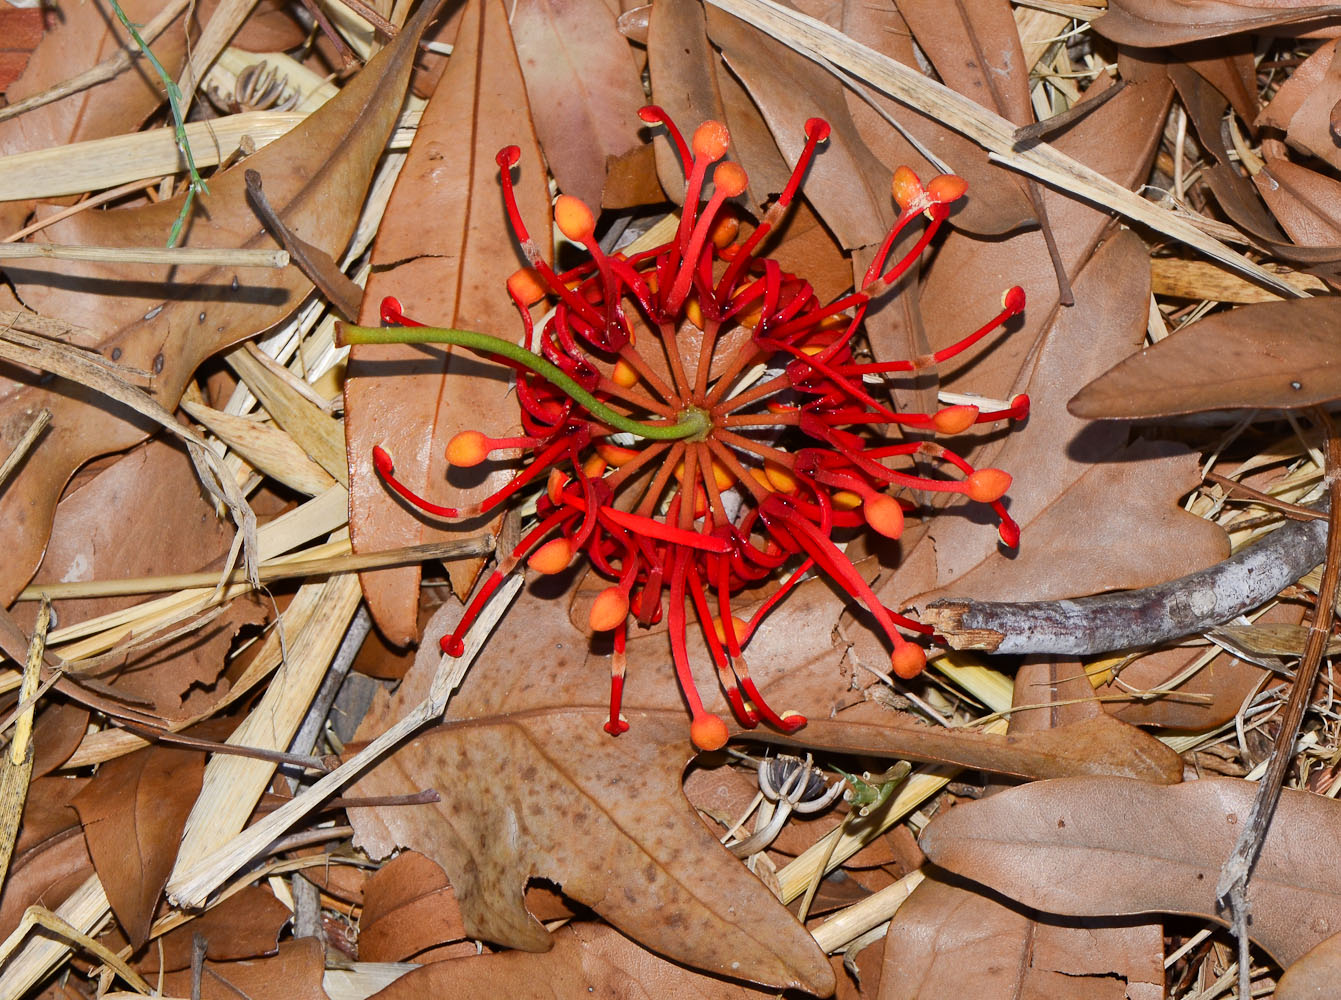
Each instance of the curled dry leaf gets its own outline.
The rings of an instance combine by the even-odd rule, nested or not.
[[[101,765],[93,781],[76,796],[72,804],[79,814],[93,862],[114,913],[135,948],[146,942],[160,895],[174,863],[185,823],[203,782],[205,759],[200,751],[152,745]]]
[[[1341,934],[1335,934],[1318,944],[1287,968],[1277,984],[1274,1000],[1316,1000],[1330,996],[1336,989],[1337,971],[1341,966]]]
[[[1188,913],[1220,920],[1215,901],[1216,878],[1250,810],[1256,785],[1239,779],[1206,779],[1165,787],[1118,778],[1080,778],[1034,783],[940,814],[923,834],[922,847],[934,863],[1027,905],[1049,912],[1085,916],[1163,912]],[[1285,967],[1341,929],[1341,879],[1330,860],[1341,829],[1341,805],[1323,796],[1287,789],[1282,796],[1247,892],[1252,914],[1250,936]]]
[[[275,324],[296,309],[312,285],[294,269],[240,272],[225,268],[162,268],[34,260],[7,271],[25,301],[45,314],[85,320],[100,333],[98,347],[119,364],[152,372],[155,397],[174,405],[195,368],[208,355]],[[248,166],[264,173],[269,198],[290,229],[333,256],[340,253],[350,237],[374,167],[397,117],[417,39],[433,12],[431,2],[342,92],[287,135],[248,159]],[[26,422],[18,418],[44,406],[53,412],[53,425],[41,444],[41,463],[31,463],[0,497],[0,530],[11,543],[0,585],[0,598],[8,604],[28,580],[41,557],[59,492],[73,471],[90,457],[135,445],[147,432],[144,419],[88,390],[62,382],[50,387],[12,368],[6,373],[23,387],[7,395],[0,416],[0,450],[9,451]],[[180,208],[180,197],[142,208],[79,214],[51,228],[46,235],[56,242],[105,246],[152,245],[164,240]],[[189,224],[186,245],[225,247],[274,246],[248,206],[242,170],[235,169],[211,179],[211,193]]]
[[[465,12],[451,61],[425,113],[375,243],[362,319],[377,326],[383,296],[399,298],[407,314],[423,322],[516,338],[521,325],[504,284],[522,264],[504,212],[495,156],[502,147],[517,144],[524,150],[514,177],[520,210],[546,258],[550,231],[548,188],[528,109],[526,93],[504,10],[499,0],[475,0]],[[352,350],[345,396],[350,480],[350,529],[355,553],[479,535],[486,518],[451,526],[430,522],[393,496],[372,468],[373,447],[381,445],[394,456],[398,477],[416,491],[447,505],[486,495],[503,486],[512,473],[499,462],[485,463],[486,477],[448,478],[445,444],[454,434],[469,427],[500,438],[518,434],[519,414],[510,394],[510,369],[435,345],[358,345]],[[418,565],[360,574],[364,595],[379,630],[393,643],[404,645],[418,638],[417,612],[421,571]],[[483,560],[453,562],[449,569],[458,594],[467,592]]]
[[[445,956],[436,954],[439,946],[466,937],[466,932],[453,890],[440,866],[419,852],[405,851],[377,870],[364,888],[364,902],[359,924],[359,960],[366,962],[398,962],[413,959],[421,965]]]
[[[1322,404],[1341,398],[1341,310],[1333,297],[1321,297],[1250,305],[1212,315],[1135,354],[1083,388],[1067,406],[1073,415],[1095,419],[1140,419],[1237,408],[1270,408],[1291,409]]]

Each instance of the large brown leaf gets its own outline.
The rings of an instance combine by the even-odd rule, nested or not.
[[[1093,22],[1096,31],[1114,41],[1131,46],[1163,46],[1270,28],[1301,35],[1334,22],[1341,10],[1338,5],[1309,3],[1305,0],[1154,0],[1112,0],[1107,14]]]
[[[967,883],[940,881],[934,876],[918,886],[892,919],[885,943],[882,996],[941,995],[958,971],[969,973],[973,995],[988,1000],[1027,1000],[1034,997],[1113,997],[1117,1000],[1161,1000],[1163,937],[1159,923],[1106,926],[1097,921],[1039,921],[1035,916],[1008,907]],[[1026,661],[1017,672],[1009,734],[1025,743],[1032,737],[1059,737],[1097,722],[1104,715],[1079,663],[1039,658]],[[1182,775],[1181,759],[1162,744],[1175,782]],[[1128,726],[1129,742],[1151,738]],[[1000,794],[1005,786],[993,780],[986,794]],[[974,960],[965,967],[962,957],[971,948]],[[1078,857],[1075,868],[1082,873],[1087,860]],[[1097,764],[1104,752],[1093,746]]]
[[[80,817],[93,861],[114,913],[136,949],[147,939],[159,898],[173,866],[185,823],[203,782],[205,758],[199,751],[152,745],[102,765],[93,781],[72,801]]]
[[[1118,975],[1112,967],[1113,951],[1096,948],[1096,932],[1107,938],[1132,938],[1130,930],[1059,922],[1035,923],[1030,916],[987,895],[970,892],[956,882],[946,882],[934,875],[921,883],[896,914],[886,939],[879,997],[883,1000],[963,995],[982,1000],[1157,1000],[1164,995],[1154,974],[1145,979]],[[1138,953],[1135,940],[1119,956]],[[1040,937],[1055,939],[1045,948]]]
[[[1073,415],[1095,419],[1139,419],[1236,408],[1299,408],[1341,399],[1341,309],[1336,298],[1322,297],[1253,304],[1210,316],[1133,355],[1084,387],[1067,406]]]
[[[153,392],[166,405],[175,405],[187,381],[204,357],[279,322],[297,307],[312,284],[294,269],[240,272],[225,268],[155,268],[33,260],[8,272],[25,301],[40,311],[86,324],[98,333],[98,347],[114,361],[154,373]],[[349,239],[373,169],[398,114],[418,39],[431,14],[431,2],[340,94],[293,131],[247,160],[247,167],[262,173],[270,200],[292,230],[332,256],[340,254]],[[49,387],[12,368],[6,373],[25,387],[7,396],[0,424],[0,450],[10,451],[26,423],[16,415],[50,408],[54,422],[41,443],[41,463],[30,463],[0,498],[0,531],[10,545],[0,583],[0,602],[9,603],[30,577],[41,556],[60,489],[79,465],[96,455],[128,447],[146,436],[145,420],[83,387],[60,381]],[[235,169],[211,179],[211,194],[193,215],[185,242],[190,246],[273,247],[275,243],[256,220],[246,200],[243,171]],[[84,212],[52,227],[46,235],[55,242],[97,245],[153,245],[163,242],[181,206],[178,198],[147,207],[102,213]]]
[[[516,340],[522,327],[505,289],[506,278],[523,264],[503,210],[495,155],[504,145],[520,145],[523,155],[514,175],[521,213],[542,254],[548,254],[550,231],[547,181],[531,124],[525,88],[500,0],[474,0],[464,16],[452,59],[425,113],[373,249],[374,272],[367,283],[362,319],[376,326],[381,297],[395,295],[412,318],[435,325],[476,330]],[[494,461],[469,472],[489,474],[447,479],[446,442],[460,430],[475,429],[497,438],[516,434],[520,417],[509,389],[510,370],[465,353],[437,346],[369,345],[353,348],[346,387],[347,436],[350,471],[350,531],[356,553],[479,534],[484,518],[449,528],[409,508],[388,491],[372,468],[372,449],[380,444],[394,456],[398,478],[446,506],[480,499],[503,485],[512,473]],[[379,628],[391,642],[402,645],[418,639],[419,565],[361,574],[364,596]],[[459,593],[467,592],[481,560],[452,563],[452,579]]]
[[[640,144],[638,110],[646,103],[636,62],[628,45],[616,29],[614,16],[603,0],[524,0],[512,6],[510,22],[516,49],[533,112],[535,128],[544,146],[545,160],[560,189],[595,208],[601,204],[608,159],[621,156]]]
[[[611,928],[599,924],[581,923],[566,926],[556,933],[554,948],[546,955],[512,952],[439,962],[414,970],[375,995],[376,1000],[415,1000],[427,996],[449,1000],[472,1000],[484,996],[569,998],[584,996],[634,998],[694,998],[698,1000],[747,1000],[774,997],[778,993],[706,976],[661,959]]]
[[[943,813],[925,831],[921,846],[936,864],[984,884],[1020,902],[1048,912],[1090,916],[1159,912],[1190,913],[1216,920],[1215,880],[1251,807],[1256,785],[1238,779],[1204,779],[1165,788],[1119,778],[1080,778],[1035,783]],[[1341,880],[1331,859],[1341,828],[1341,805],[1323,796],[1287,789],[1282,796],[1248,890],[1251,937],[1286,966],[1341,929]]]
[[[314,937],[284,942],[274,957],[249,961],[223,962],[205,961],[203,975],[199,978],[201,1000],[237,1000],[240,996],[252,1000],[328,1000],[323,984],[325,953],[322,943]],[[163,976],[162,987],[164,995],[180,997],[193,996],[193,971],[188,969]]]
[[[549,933],[524,909],[522,891],[529,877],[558,881],[567,896],[591,906],[614,926],[668,957],[722,974],[777,987],[797,987],[825,995],[833,989],[832,971],[813,940],[741,864],[724,850],[682,799],[680,776],[692,753],[681,712],[626,711],[634,738],[611,739],[600,727],[601,710],[555,708],[447,726],[419,737],[362,781],[359,788],[374,795],[394,787],[436,787],[442,801],[428,806],[381,810],[369,821],[359,821],[360,843],[377,857],[406,842],[444,867],[456,891],[469,935],[537,952],[551,947]]]

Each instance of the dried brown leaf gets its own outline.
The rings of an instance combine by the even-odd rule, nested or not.
[[[1120,778],[1083,778],[1034,783],[938,815],[923,835],[922,847],[936,864],[984,884],[1028,906],[1055,913],[1088,916],[1162,912],[1190,913],[1216,920],[1215,880],[1251,807],[1256,785],[1238,779],[1204,779],[1164,788]],[[1330,859],[1341,821],[1341,806],[1323,796],[1287,789],[1282,796],[1247,892],[1253,915],[1249,933],[1282,965],[1288,965],[1341,928],[1341,885]]]
[[[884,166],[908,165],[924,179],[940,172],[901,134],[874,110],[876,106],[900,123],[902,127],[968,183],[970,195],[956,206],[952,219],[955,228],[981,235],[999,235],[1033,222],[1035,210],[1018,175],[989,163],[985,149],[933,118],[876,93],[868,95],[875,107],[850,91],[845,91],[846,102],[861,136]],[[911,33],[899,12],[891,5],[849,3],[843,5],[842,26],[845,35],[911,68],[919,68]]]
[[[1111,40],[1125,45],[1153,47],[1178,44],[1243,32],[1273,28],[1291,35],[1301,35],[1333,23],[1341,8],[1334,4],[1313,4],[1303,0],[1151,0],[1112,0],[1105,15],[1092,22],[1098,32]]]
[[[1161,742],[1135,728],[1102,715],[1062,727],[1013,735],[999,735],[909,723],[905,717],[892,716],[888,722],[868,721],[875,713],[867,711],[854,718],[852,709],[836,720],[812,720],[795,736],[785,736],[761,729],[748,736],[761,742],[877,757],[943,763],[999,774],[1033,779],[1085,774],[1119,774],[1161,784],[1179,783],[1183,772],[1181,758]],[[876,708],[872,703],[857,708]]]
[[[440,866],[416,851],[405,851],[375,872],[364,890],[364,903],[359,925],[358,945],[360,962],[394,962],[414,960],[421,964],[435,961],[438,946],[467,937],[453,890]]]
[[[883,1000],[901,1000],[908,997],[965,995],[992,1000],[1157,1000],[1162,996],[1160,952],[1151,967],[1149,954],[1140,955],[1134,946],[1117,953],[1095,949],[1095,938],[1131,937],[1129,930],[1082,925],[1036,924],[1030,915],[934,875],[923,882],[897,912],[886,937],[880,996]],[[1118,975],[1112,960],[1138,956],[1146,959],[1143,978]]]
[[[560,189],[594,208],[601,205],[608,161],[640,145],[638,109],[646,103],[634,55],[616,27],[614,15],[603,0],[521,0],[512,7],[509,21],[533,113],[535,128],[544,149],[545,160]]]
[[[543,256],[548,257],[549,202],[545,171],[531,125],[526,93],[504,10],[499,0],[476,0],[466,10],[451,62],[425,112],[372,252],[375,271],[368,280],[362,319],[376,326],[381,297],[393,294],[408,314],[422,322],[517,338],[520,324],[504,285],[508,276],[523,264],[504,212],[494,156],[503,146],[519,144],[524,152],[514,174],[520,211]],[[499,438],[515,434],[520,417],[509,389],[510,369],[437,346],[366,345],[353,348],[346,385],[346,426],[350,472],[350,531],[356,553],[478,535],[488,519],[463,522],[460,528],[429,521],[393,496],[372,468],[372,449],[381,444],[395,457],[397,477],[421,494],[447,506],[479,499],[503,485],[512,473],[495,461],[447,480],[446,441],[468,427]],[[417,615],[420,566],[361,573],[364,596],[379,628],[392,643],[405,644],[418,639]],[[467,592],[482,560],[453,562],[450,571],[458,593]]]
[[[1335,991],[1338,971],[1341,967],[1341,935],[1333,935],[1315,946],[1286,969],[1277,984],[1274,996],[1275,1000],[1317,1000],[1331,995]]]
[[[208,943],[208,956],[217,961],[237,961],[277,954],[279,937],[284,927],[293,917],[292,911],[266,888],[249,885],[184,925],[169,932],[145,949],[137,968],[146,976],[157,974],[160,968],[168,972],[189,968],[192,958],[193,940],[198,934]]]
[[[881,240],[895,216],[890,186],[893,169],[879,164],[864,144],[849,113],[841,83],[815,63],[714,6],[708,9],[709,35],[722,52],[728,67],[741,79],[767,124],[788,165],[796,163],[806,142],[805,121],[817,115],[829,123],[833,134],[813,159],[805,180],[805,196],[845,248],[864,246]]]
[[[32,826],[33,833],[41,831],[45,834],[39,841],[21,827],[19,843],[0,893],[0,934],[7,936],[15,929],[28,906],[38,904],[54,909],[93,873],[93,864],[74,809],[65,807],[54,810],[43,827]]]
[[[326,957],[322,943],[315,938],[304,938],[283,943],[275,957],[247,961],[225,962],[205,961],[198,994],[202,1000],[238,1000],[242,997],[252,1000],[329,1000],[322,984]],[[162,982],[163,995],[183,997],[192,996],[192,973],[189,969],[165,975]]]
[[[1282,227],[1296,243],[1305,246],[1341,247],[1341,183],[1331,177],[1281,158],[1271,157],[1254,177],[1254,181],[1265,202]]]
[[[154,268],[32,260],[7,272],[25,300],[47,314],[86,320],[100,333],[98,348],[123,365],[153,372],[155,397],[174,404],[195,368],[209,354],[273,325],[295,309],[312,285],[294,269],[239,272],[223,268]],[[341,252],[349,238],[374,167],[397,116],[417,38],[431,12],[427,6],[403,32],[333,99],[296,129],[250,158],[247,165],[265,174],[269,198],[291,229],[332,256]],[[128,447],[146,436],[144,419],[84,388],[61,382],[48,388],[12,367],[6,372],[25,386],[6,397],[0,447],[7,452],[23,423],[10,417],[45,406],[52,411],[54,424],[42,442],[42,461],[10,484],[0,500],[0,525],[11,544],[0,596],[10,602],[31,576],[44,546],[60,488],[79,465],[96,455]],[[187,245],[241,247],[274,246],[247,204],[242,170],[233,169],[211,179],[211,192],[188,226]],[[52,227],[46,236],[59,242],[95,245],[152,245],[163,241],[180,209],[180,198],[143,208],[82,213]]]
[[[229,551],[231,535],[202,491],[189,458],[177,442],[155,440],[138,447],[67,492],[56,509],[51,540],[36,578],[38,582],[103,580],[207,569]],[[116,685],[119,692],[150,700],[159,714],[176,717],[182,713],[183,699],[194,685],[213,686],[222,672],[233,635],[244,622],[260,620],[261,607],[248,599],[235,602],[221,619],[168,644],[126,655]],[[139,597],[62,600],[53,605],[63,622],[79,622],[134,605]],[[96,675],[108,681],[115,675],[119,664],[107,663]],[[130,516],[108,517],[112,511],[127,512]]]
[[[1022,525],[1022,541],[1019,554],[1008,557],[995,552],[942,587],[909,600],[920,608],[937,600],[971,594],[975,600],[1059,600],[1103,591],[1151,586],[1206,568],[1229,556],[1228,539],[1222,527],[1178,507],[1177,500],[1201,482],[1199,455],[1178,444],[1139,440],[1106,456],[1104,461],[1094,464],[1043,510]]]
[[[707,976],[666,961],[610,928],[599,924],[580,923],[567,925],[555,934],[553,950],[543,955],[513,952],[440,962],[412,971],[376,995],[377,1000],[408,1000],[429,996],[452,1000],[466,1000],[488,995],[524,996],[538,1000],[554,1000],[585,995],[636,998],[695,998],[699,1000],[744,1000],[774,996],[776,992]]]
[[[1026,125],[1035,120],[1029,92],[1029,69],[1025,62],[1011,6],[1006,0],[979,0],[969,3],[945,3],[940,0],[904,0],[897,7],[941,79],[948,86],[1018,125]]]
[[[360,843],[377,856],[398,845],[410,845],[442,865],[456,889],[468,934],[531,951],[548,950],[551,937],[521,904],[526,879],[541,876],[559,882],[567,896],[586,904],[619,929],[666,956],[719,973],[779,987],[797,987],[823,994],[833,990],[832,972],[812,939],[739,862],[726,853],[686,805],[680,790],[680,776],[692,753],[681,712],[625,711],[637,739],[613,739],[601,730],[602,709],[555,708],[452,724],[419,737],[364,779],[359,788],[372,795],[406,787],[437,787],[442,802],[413,809],[381,810],[373,821],[362,823]],[[506,761],[520,789],[501,789],[498,761]]]
[[[147,939],[161,893],[173,866],[187,817],[200,790],[204,774],[204,755],[198,751],[162,746],[150,746],[103,764],[93,780],[72,802],[79,814],[93,861],[114,913],[136,949]]]
[[[164,98],[154,75],[130,70],[98,86],[0,123],[0,154],[19,153],[135,131]],[[74,3],[48,4],[54,23],[36,48],[22,76],[5,93],[10,105],[41,93],[113,56],[129,38],[106,3]],[[149,46],[169,74],[176,78],[186,53],[185,18],[179,17]],[[0,239],[19,229],[34,206],[32,201],[0,203]],[[121,7],[133,23],[145,24],[165,5],[155,0],[127,0]],[[199,11],[191,33],[197,33],[202,14],[207,17],[210,10]]]
[[[1135,419],[1239,408],[1299,408],[1341,399],[1341,310],[1333,297],[1252,304],[1210,316],[1133,355],[1083,388],[1067,406],[1072,414],[1093,419]]]

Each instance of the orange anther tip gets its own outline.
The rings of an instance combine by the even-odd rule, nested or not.
[[[731,619],[733,634],[738,642],[746,633],[748,627],[746,622],[736,616],[732,616]],[[718,640],[723,643],[726,643],[727,637],[722,619],[717,618],[712,620],[712,626]]]
[[[618,468],[637,457],[638,451],[611,443],[607,441],[600,441],[595,444],[595,448],[599,456],[611,466]]]
[[[960,404],[943,408],[933,416],[933,424],[939,433],[950,435],[961,433],[974,424],[979,412],[978,406]]]
[[[718,165],[714,170],[713,181],[717,192],[728,198],[735,197],[740,194],[747,188],[748,178],[744,169],[732,161],[727,161]]]
[[[967,182],[962,178],[953,174],[943,174],[932,179],[927,186],[927,192],[933,201],[944,204],[952,203],[963,196],[967,189]]]
[[[915,172],[907,166],[900,166],[894,171],[891,187],[893,196],[902,211],[907,211],[921,199],[925,193],[921,183]]]
[[[534,268],[524,267],[514,272],[507,280],[507,288],[514,299],[526,306],[530,306],[541,300],[547,294],[547,290],[539,274]]]
[[[832,495],[831,499],[835,508],[842,510],[853,510],[862,505],[863,499],[858,493],[847,490],[837,490]]]
[[[724,155],[730,143],[729,131],[723,123],[708,119],[695,130],[692,138],[691,147],[695,160],[703,159],[713,163]]]
[[[718,250],[726,250],[736,238],[739,232],[739,221],[733,214],[725,213],[717,217],[712,226],[709,239]],[[725,254],[723,259],[729,259]]]
[[[984,468],[975,471],[966,479],[966,495],[975,502],[990,503],[1000,499],[1008,491],[1013,478],[1002,470],[994,468]]]
[[[903,679],[911,679],[921,673],[926,665],[926,657],[922,648],[912,643],[905,642],[893,651],[891,658],[891,665],[895,675]]]
[[[380,446],[374,446],[373,453],[373,463],[376,470],[381,476],[388,476],[394,473],[394,463],[389,453]]]
[[[554,220],[563,235],[570,240],[581,243],[591,238],[594,232],[594,218],[590,209],[584,202],[573,196],[562,194],[556,199],[554,206]]]
[[[884,494],[876,494],[867,498],[863,505],[863,514],[868,524],[878,533],[895,540],[901,536],[904,526],[904,516],[902,508],[896,500]]]
[[[729,737],[729,732],[723,720],[716,715],[706,713],[695,717],[690,726],[691,740],[698,749],[704,751],[715,751],[725,745]]]
[[[616,384],[624,388],[631,388],[639,382],[639,376],[635,368],[622,358],[616,361],[611,378]]]
[[[589,625],[593,631],[602,632],[611,630],[621,625],[627,618],[629,611],[629,601],[627,596],[618,586],[611,586],[602,591],[596,598],[591,607],[589,614]]]
[[[571,541],[565,537],[558,537],[546,542],[534,551],[528,559],[528,566],[539,574],[552,575],[565,571],[571,561],[574,550]]]
[[[549,474],[546,487],[546,491],[550,501],[556,505],[560,503],[562,491],[568,480],[566,475],[559,468],[552,468]]]
[[[446,451],[447,460],[452,466],[463,467],[473,467],[483,462],[489,453],[488,440],[480,431],[468,430],[457,434],[449,441]]]
[[[1025,291],[1020,286],[1013,286],[1004,293],[1002,299],[1002,308],[1014,314],[1018,314],[1024,310],[1026,303]]]

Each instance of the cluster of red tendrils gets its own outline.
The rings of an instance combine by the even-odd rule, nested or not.
[[[743,243],[725,202],[746,190],[745,170],[723,159],[730,137],[722,123],[705,122],[687,143],[661,109],[649,106],[640,116],[666,128],[686,168],[686,193],[677,232],[666,244],[631,256],[601,250],[588,206],[564,194],[555,203],[555,222],[565,237],[588,250],[589,260],[560,274],[539,256],[516,207],[511,178],[520,150],[508,146],[497,155],[509,220],[531,264],[507,282],[525,329],[524,344],[568,378],[537,374],[538,366],[461,339],[440,338],[491,354],[516,368],[523,436],[495,440],[469,430],[451,439],[447,455],[452,465],[472,466],[498,451],[525,453],[522,470],[498,492],[471,507],[445,508],[418,497],[395,479],[390,455],[376,448],[374,466],[390,487],[424,511],[453,518],[487,513],[544,477],[535,524],[479,590],[442,649],[459,656],[463,635],[499,584],[523,559],[536,573],[561,573],[580,552],[610,583],[590,607],[590,628],[614,634],[608,733],[629,728],[620,715],[629,619],[647,627],[665,617],[677,676],[692,716],[691,737],[698,748],[718,749],[729,735],[724,721],[704,708],[691,673],[687,641],[691,606],[735,717],[748,728],[762,719],[787,732],[805,724],[802,716],[769,708],[750,675],[742,650],[767,614],[811,571],[822,573],[869,612],[892,644],[892,670],[905,679],[922,671],[927,657],[900,629],[927,635],[930,629],[885,607],[834,540],[838,532],[864,528],[897,539],[912,503],[887,491],[957,492],[995,509],[1002,541],[1013,548],[1020,533],[1000,502],[1012,479],[998,468],[973,469],[962,457],[932,441],[890,438],[892,425],[951,436],[983,422],[1026,417],[1029,399],[1021,395],[994,413],[954,404],[931,414],[896,412],[870,395],[865,383],[888,373],[917,371],[954,357],[1023,310],[1026,298],[1018,286],[1005,292],[1001,312],[955,345],[914,361],[861,363],[852,347],[870,298],[894,282],[926,246],[967,186],[956,175],[940,175],[924,185],[906,166],[895,171],[892,192],[901,212],[857,291],[823,304],[808,282],[755,253],[789,208],[817,146],[830,132],[821,118],[806,122],[806,144],[786,187]],[[953,467],[963,478],[928,478],[889,467],[895,456],[917,456]],[[747,622],[732,615],[732,595],[786,577]],[[913,249],[896,262],[888,259],[898,233],[921,215],[928,223]],[[381,309],[386,324],[417,326],[389,299]],[[537,336],[530,308],[547,297],[554,305]],[[713,163],[711,197],[701,197]]]

